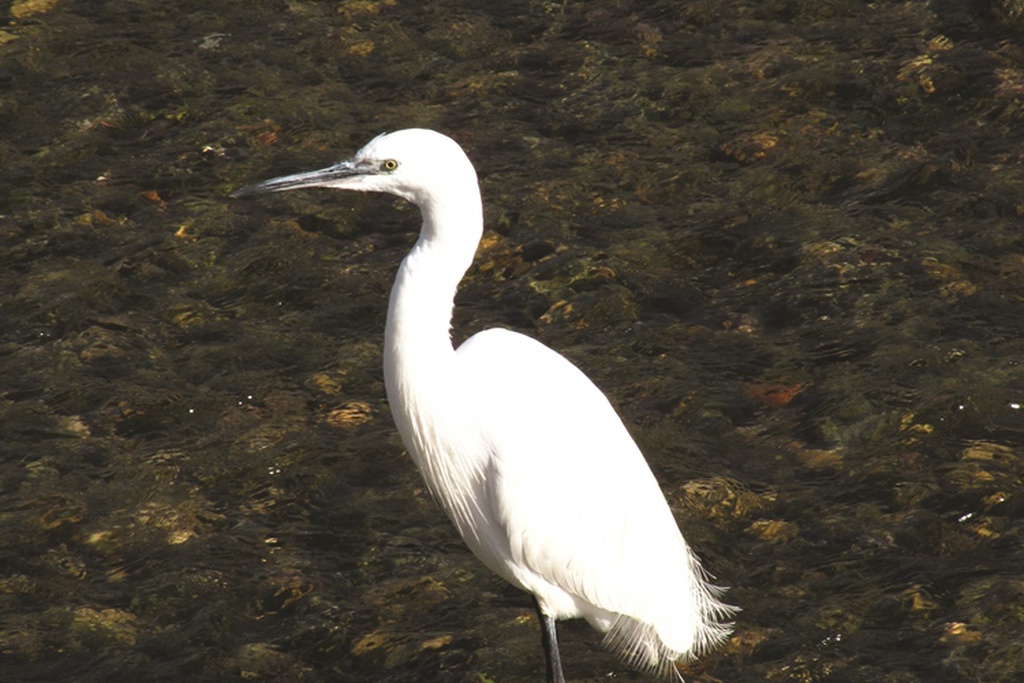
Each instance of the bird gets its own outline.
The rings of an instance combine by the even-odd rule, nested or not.
[[[350,158],[322,169],[274,178],[237,190],[234,197],[307,188],[327,188],[391,194],[418,206],[423,218],[417,241],[401,263],[390,294],[384,335],[383,366],[387,399],[403,443],[431,493],[475,556],[497,575],[532,596],[540,624],[548,683],[565,683],[556,629],[557,620],[582,617],[604,635],[603,644],[631,667],[654,676],[682,678],[676,663],[689,661],[722,643],[732,631],[736,608],[721,601],[725,589],[713,584],[681,533],[654,474],[606,395],[572,362],[531,336],[498,327],[477,332],[455,348],[451,335],[456,288],[472,263],[484,230],[482,200],[476,170],[459,143],[434,130],[412,128],[378,135]]]

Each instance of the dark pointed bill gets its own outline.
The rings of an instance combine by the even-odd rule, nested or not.
[[[365,172],[349,161],[344,161],[327,168],[285,176],[275,178],[244,187],[231,193],[230,197],[237,198],[263,193],[287,191],[301,188],[330,186],[331,182],[358,175]]]

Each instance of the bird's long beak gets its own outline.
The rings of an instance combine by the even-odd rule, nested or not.
[[[261,193],[278,192],[311,187],[338,187],[340,182],[346,179],[365,174],[365,169],[360,167],[352,161],[344,161],[327,168],[279,177],[244,187],[229,195],[234,198],[242,197]]]

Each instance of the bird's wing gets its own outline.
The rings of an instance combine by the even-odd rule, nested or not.
[[[473,392],[492,454],[491,503],[508,536],[512,562],[586,603],[615,614],[626,614],[651,624],[667,611],[695,614],[700,610],[691,584],[693,561],[650,468],[604,394],[573,364],[536,340],[507,330],[489,330],[471,337],[458,350],[459,361]]]

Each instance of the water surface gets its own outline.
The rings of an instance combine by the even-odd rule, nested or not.
[[[647,455],[691,543],[742,610],[732,642],[685,673],[693,681],[1013,681],[1024,664],[1022,562],[1024,211],[1024,53],[1015,3],[877,2],[476,2],[105,2],[25,0],[13,3],[0,36],[0,557],[0,679],[7,681],[540,681],[544,664],[529,600],[476,564],[432,502],[399,444],[384,398],[379,352],[389,283],[419,224],[414,209],[388,198],[309,191],[242,202],[226,196],[243,184],[336,161],[382,130],[425,125],[451,134],[466,147],[481,173],[489,232],[459,295],[455,337],[497,324],[534,334],[578,363],[606,390]],[[642,680],[604,653],[585,624],[563,627],[565,666],[572,680]]]

